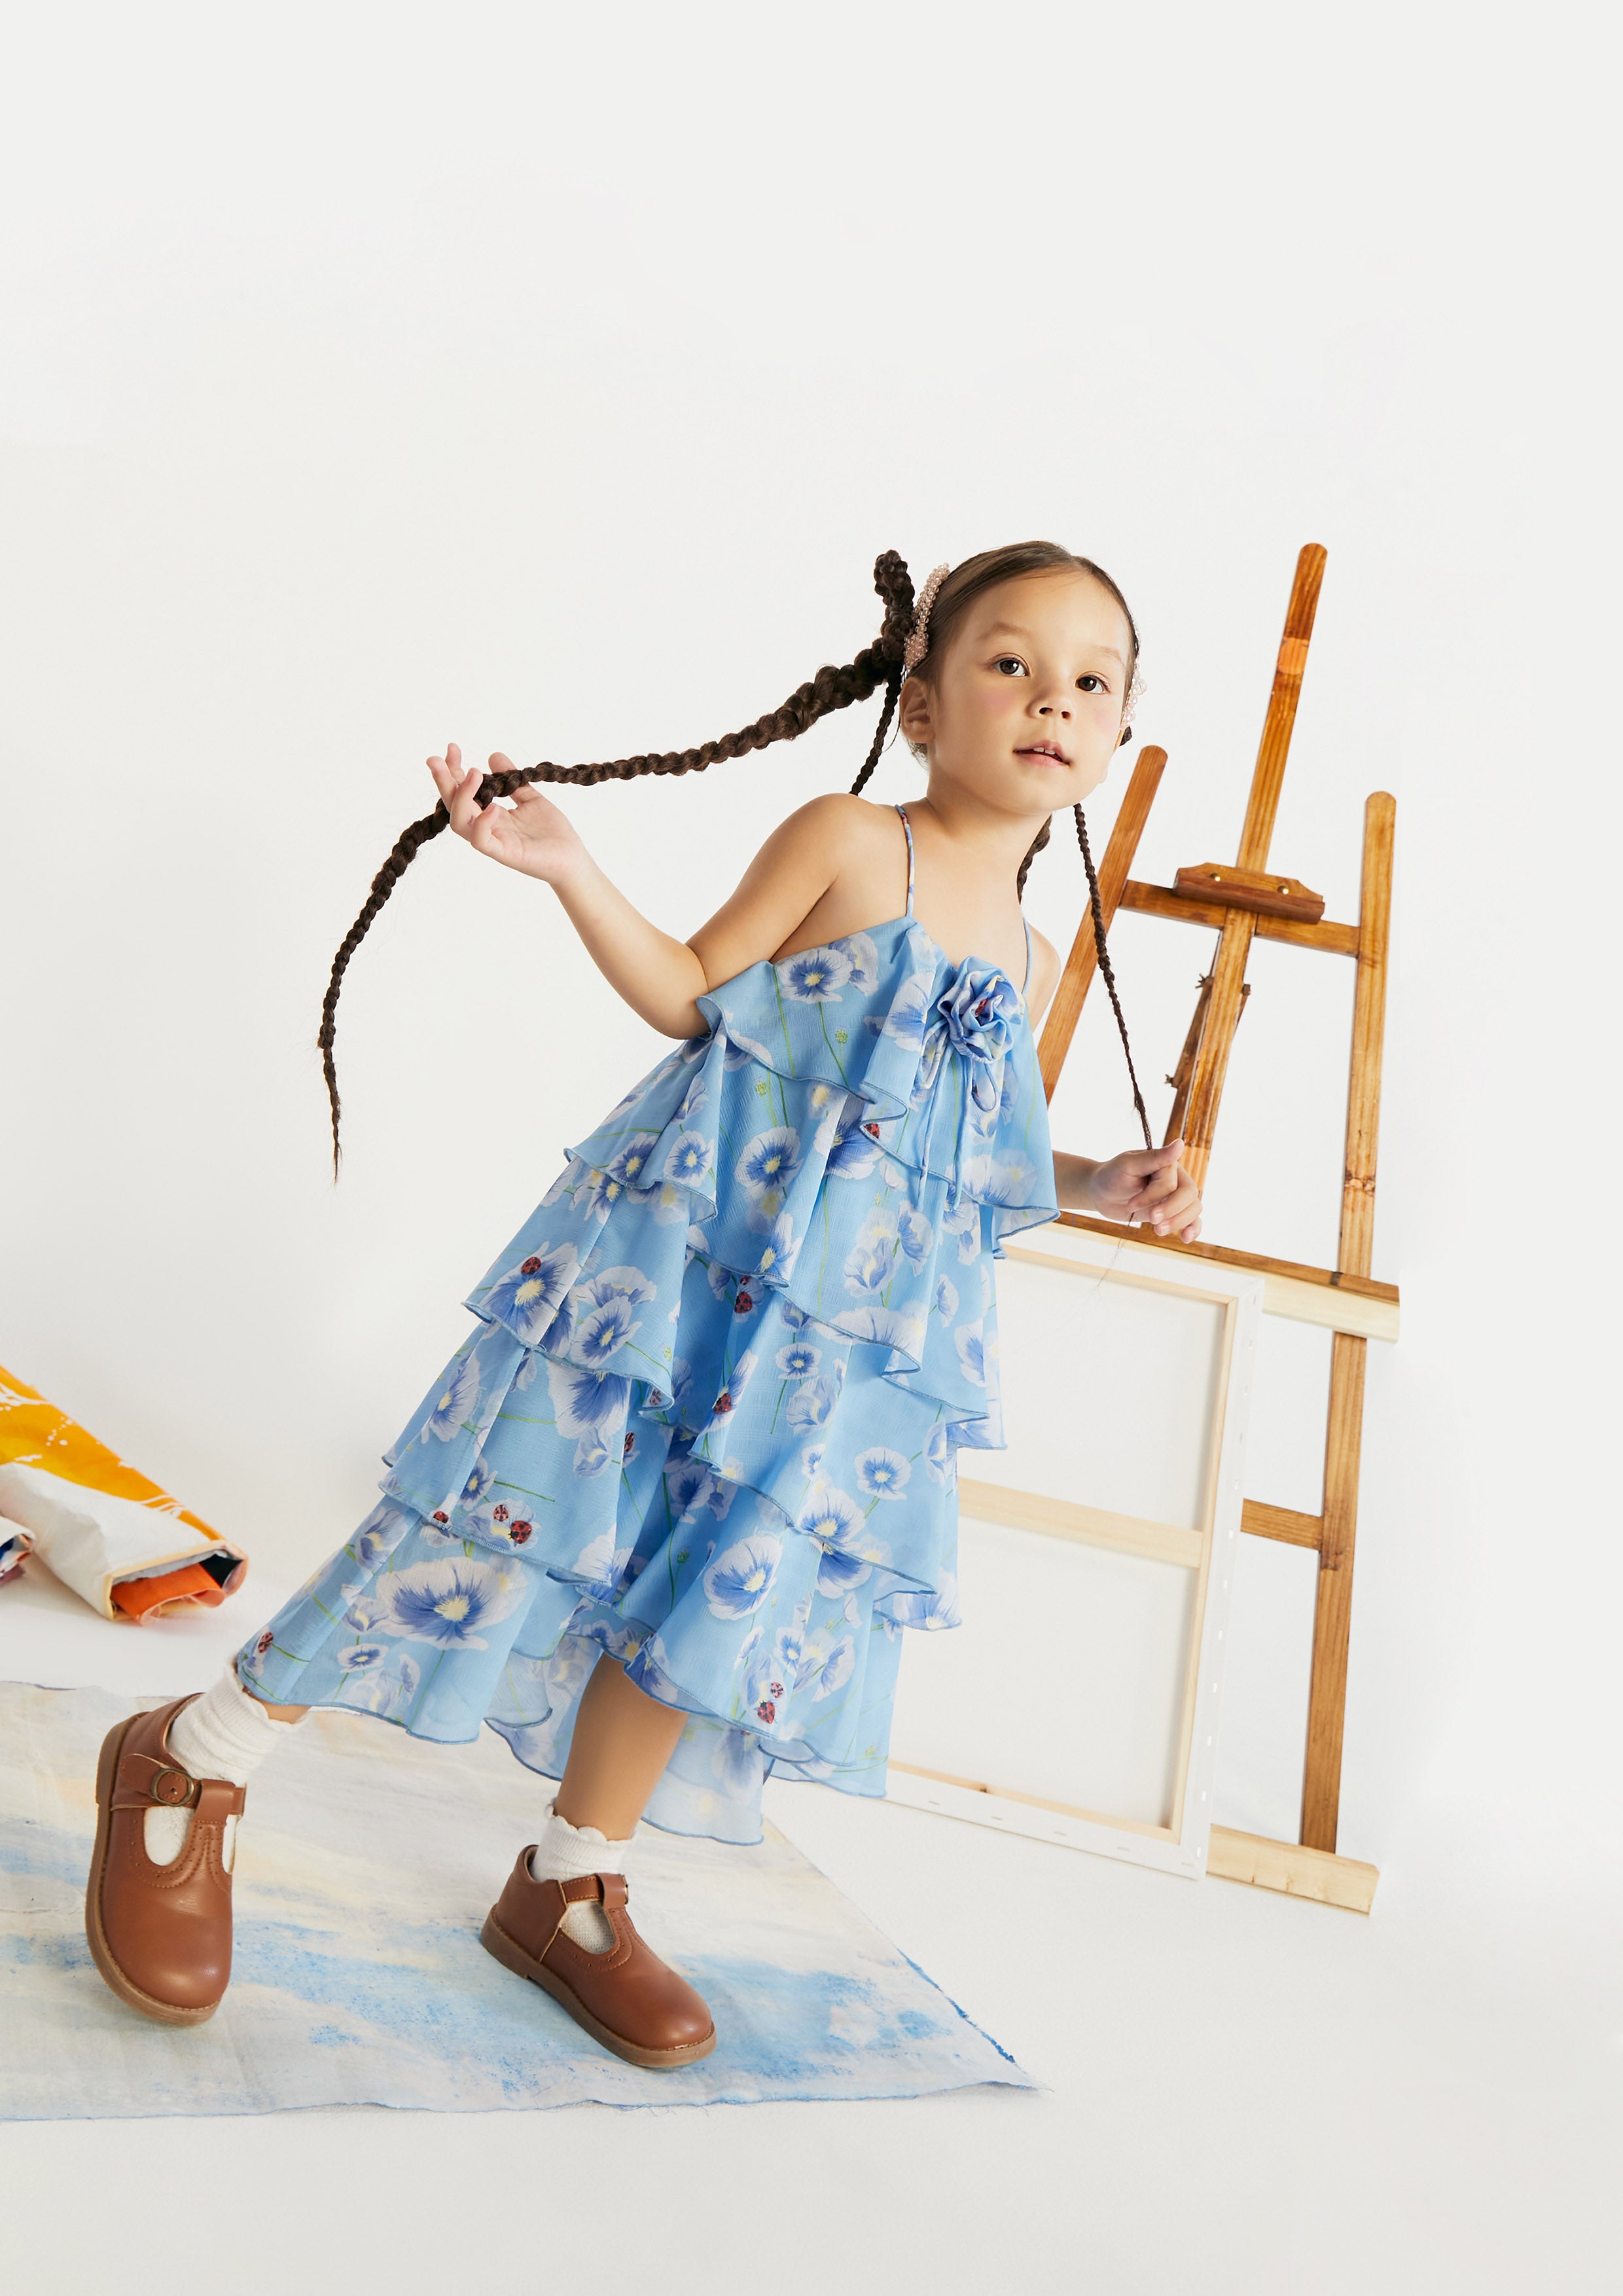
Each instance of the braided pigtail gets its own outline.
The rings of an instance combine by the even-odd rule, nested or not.
[[[1088,884],[1098,964],[1116,1020],[1132,1086],[1135,1107],[1139,1117],[1147,1150],[1154,1147],[1146,1109],[1135,1070],[1126,1023],[1108,951],[1102,900],[1081,805],[1072,807]]]
[[[776,709],[740,731],[682,751],[634,756],[618,761],[563,767],[551,762],[486,775],[478,786],[481,806],[534,782],[593,786],[607,780],[701,771],[719,759],[736,758],[782,740],[793,740],[825,716],[868,697],[882,682],[887,696],[877,734],[857,788],[875,767],[899,695],[903,656],[914,621],[914,588],[906,563],[896,551],[886,551],[874,562],[874,586],[886,609],[879,638],[844,666],[824,666]],[[340,1163],[340,1103],[334,1054],[336,1013],[341,982],[353,955],[418,850],[448,826],[448,810],[441,800],[431,812],[406,827],[373,882],[366,901],[334,956],[317,1038],[330,1103],[335,1179]]]
[[[1052,817],[1045,820],[1032,844],[1022,859],[1017,876],[1017,899],[1023,901],[1024,886],[1033,860],[1037,853],[1044,849],[1050,841]]]

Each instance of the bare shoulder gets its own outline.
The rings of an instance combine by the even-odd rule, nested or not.
[[[778,957],[856,927],[865,926],[885,909],[886,887],[906,865],[894,811],[847,792],[824,792],[797,808],[780,821],[750,863],[733,895],[688,941],[712,982],[730,978],[747,964],[767,956]],[[888,812],[892,847],[882,845]]]
[[[1063,964],[1060,952],[1044,933],[1032,925],[1030,931],[1032,948],[1031,979],[1027,1001],[1029,1017],[1034,1028],[1045,1013],[1059,983]]]

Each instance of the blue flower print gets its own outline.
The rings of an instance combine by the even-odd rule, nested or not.
[[[553,1358],[545,1361],[548,1381],[560,1432],[576,1437],[618,1426],[627,1412],[630,1383],[625,1376],[599,1373]]]
[[[889,1308],[877,1303],[844,1310],[833,1318],[834,1327],[855,1337],[873,1341],[898,1349],[918,1359],[922,1355],[923,1338],[922,1323],[906,1309]]]
[[[959,1298],[957,1291],[948,1277],[944,1275],[939,1278],[934,1296],[934,1306],[937,1313],[949,1324],[957,1311]]]
[[[912,1464],[902,1454],[882,1446],[873,1446],[857,1456],[855,1465],[859,1488],[869,1496],[896,1500],[901,1498],[911,1478]]]
[[[619,1265],[582,1277],[571,1295],[570,1307],[578,1315],[585,1308],[604,1305],[621,1298],[638,1307],[656,1298],[656,1286],[649,1281],[642,1269],[633,1265]]]
[[[652,1132],[637,1132],[631,1135],[606,1167],[611,1177],[631,1187],[645,1186],[648,1183],[645,1169],[649,1152],[656,1144],[658,1136]]]
[[[335,1655],[337,1667],[347,1672],[358,1672],[369,1669],[381,1663],[388,1656],[388,1646],[383,1643],[362,1641],[339,1649]]]
[[[421,1669],[406,1652],[398,1651],[389,1666],[352,1677],[358,1688],[345,1702],[362,1711],[389,1717],[406,1710],[415,1696],[421,1679]]]
[[[848,1595],[850,1590],[863,1584],[872,1574],[873,1565],[860,1554],[831,1547],[825,1550],[820,1562],[816,1586],[818,1593],[827,1595]]]
[[[398,1547],[412,1527],[414,1517],[408,1513],[384,1501],[374,1507],[347,1546],[357,1563],[369,1571],[377,1568]]]
[[[819,947],[802,951],[777,964],[775,969],[785,996],[796,1002],[826,1003],[838,1001],[845,987],[850,982],[853,965],[844,951],[832,947]]]
[[[706,1260],[707,1280],[713,1297],[719,1301],[726,1301],[732,1294],[734,1280],[733,1272],[720,1261]]]
[[[721,1479],[705,1462],[687,1456],[667,1469],[666,1484],[677,1521],[692,1519],[701,1505],[706,1505],[715,1520],[724,1520],[736,1494],[736,1486]]]
[[[619,1294],[577,1318],[573,1344],[586,1364],[595,1368],[607,1364],[641,1327],[641,1319],[635,1316],[629,1299]]]
[[[878,1146],[863,1130],[858,1119],[852,1119],[848,1128],[838,1130],[825,1168],[831,1176],[845,1179],[858,1179],[866,1177],[873,1169],[880,1152]]]
[[[710,1611],[722,1618],[742,1618],[758,1610],[775,1578],[782,1553],[781,1541],[771,1534],[757,1533],[733,1546],[708,1565],[702,1575],[703,1588]]]
[[[710,1766],[720,1792],[725,1799],[748,1806],[758,1796],[765,1767],[757,1739],[746,1731],[729,1729],[718,1732]]]
[[[488,1294],[486,1303],[488,1313],[529,1345],[540,1340],[552,1324],[578,1268],[578,1251],[571,1241],[527,1255],[521,1264],[500,1279]]]
[[[668,1376],[664,1391],[667,1405],[681,1419],[693,1389],[693,1369],[687,1358],[678,1356],[674,1360]],[[650,1403],[655,1402],[660,1390],[651,1390]]]
[[[940,1485],[950,1486],[954,1480],[953,1447],[949,1441],[947,1423],[939,1421],[931,1429],[926,1443],[925,1455],[926,1472],[931,1480]]]
[[[757,1266],[756,1274],[763,1278],[772,1275],[785,1282],[792,1272],[799,1251],[800,1240],[795,1236],[791,1215],[785,1210],[775,1219]]]
[[[461,1493],[460,1504],[466,1507],[478,1507],[488,1495],[495,1481],[495,1469],[481,1455],[474,1463]]]
[[[843,937],[843,945],[850,967],[848,985],[865,996],[877,987],[879,959],[876,947],[869,933],[858,932]]]
[[[979,1202],[969,1197],[965,1197],[942,1215],[941,1225],[944,1233],[956,1235],[960,1261],[966,1264],[978,1259],[981,1247],[981,1211]]]
[[[618,1445],[611,1449],[601,1431],[594,1430],[580,1438],[576,1447],[573,1461],[573,1472],[578,1477],[595,1477],[620,1456]]]
[[[343,1614],[343,1623],[358,1635],[364,1636],[369,1633],[376,1624],[380,1614],[379,1605],[374,1602],[361,1598],[351,1603]]]
[[[477,1351],[454,1360],[447,1382],[421,1429],[419,1439],[426,1444],[431,1439],[447,1441],[461,1431],[479,1397],[480,1378]]]
[[[668,1655],[660,1636],[656,1631],[641,1644],[636,1661],[636,1685],[648,1695],[678,1707],[683,1703],[683,1691],[668,1669]]]
[[[813,1695],[815,1701],[823,1701],[840,1689],[855,1671],[854,1637],[848,1632],[839,1639],[823,1660]]]
[[[626,1184],[606,1170],[596,1170],[589,1173],[585,1193],[585,1209],[589,1215],[602,1223],[606,1221],[611,1210],[626,1193]]]
[[[1036,1177],[1034,1168],[1027,1159],[1014,1151],[999,1156],[988,1155],[966,1160],[962,1175],[963,1184],[976,1196],[994,1203],[1023,1203]]]
[[[581,1549],[574,1560],[573,1573],[594,1589],[611,1596],[618,1591],[632,1563],[632,1547],[616,1546],[612,1529],[604,1531]]]
[[[791,1330],[800,1330],[809,1319],[807,1312],[785,1298],[780,1304],[779,1312],[781,1319],[785,1327]]]
[[[807,1379],[797,1388],[785,1407],[785,1420],[790,1428],[798,1433],[804,1433],[826,1423],[839,1398],[839,1389],[831,1378],[823,1376]]]
[[[732,1072],[752,1063],[763,1067],[771,1067],[773,1056],[764,1046],[734,1028],[730,1022],[725,1025],[726,1042],[724,1052],[724,1069]]]
[[[952,1571],[943,1569],[935,1592],[908,1592],[895,1596],[892,1601],[893,1624],[932,1629],[949,1629],[961,1624],[956,1576]]]
[[[898,1218],[898,1240],[904,1252],[915,1265],[922,1266],[929,1259],[934,1245],[934,1231],[929,1219],[914,1207],[906,1206],[899,1212]]]
[[[809,1496],[795,1523],[797,1530],[825,1546],[848,1545],[866,1526],[863,1510],[849,1495],[824,1482]]]
[[[758,1202],[768,1198],[775,1199],[772,1215],[775,1219],[784,1193],[800,1168],[799,1136],[794,1127],[783,1126],[770,1128],[750,1140],[736,1162],[735,1176],[749,1196]]]
[[[898,1230],[888,1211],[871,1212],[857,1232],[857,1241],[845,1255],[845,1289],[853,1295],[883,1290],[895,1273]]]
[[[378,1625],[382,1632],[447,1648],[485,1649],[488,1646],[480,1630],[509,1616],[524,1595],[522,1570],[504,1570],[465,1556],[416,1564],[385,1578],[380,1589],[384,1607]]]
[[[815,1482],[822,1476],[826,1447],[823,1442],[817,1442],[805,1447],[802,1450],[800,1463],[802,1472],[809,1482]]]
[[[690,1207],[688,1195],[684,1187],[668,1180],[650,1190],[653,1217],[657,1225],[668,1226],[687,1220]]]
[[[982,1320],[977,1318],[974,1322],[959,1326],[954,1334],[961,1367],[965,1378],[977,1386],[987,1385],[987,1354]]]
[[[798,1380],[804,1379],[817,1372],[822,1361],[822,1350],[806,1341],[799,1341],[786,1345],[778,1350],[775,1359],[775,1366],[784,1377]]]
[[[922,972],[908,975],[884,1016],[867,1015],[866,1027],[873,1032],[894,1038],[911,1051],[923,1047],[930,1003],[930,977]]]
[[[695,1187],[705,1180],[711,1168],[711,1144],[705,1135],[696,1130],[687,1130],[679,1134],[665,1160],[664,1177],[668,1181]]]

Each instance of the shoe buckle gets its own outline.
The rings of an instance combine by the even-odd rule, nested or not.
[[[171,1767],[159,1769],[150,1782],[149,1792],[152,1800],[162,1806],[171,1808],[189,1806],[196,1802],[199,1782],[184,1769]]]

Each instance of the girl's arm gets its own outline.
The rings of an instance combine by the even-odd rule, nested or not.
[[[509,802],[476,803],[484,769],[463,767],[458,745],[449,744],[444,757],[428,759],[429,769],[448,809],[451,828],[485,855],[551,885],[594,961],[618,994],[658,1031],[684,1039],[705,1033],[708,1024],[695,997],[778,949],[834,881],[848,798],[838,794],[815,799],[781,823],[751,861],[734,894],[684,944],[644,917],[593,860],[569,816],[533,785],[523,785]],[[498,752],[489,761],[492,771],[511,770],[511,761]]]

